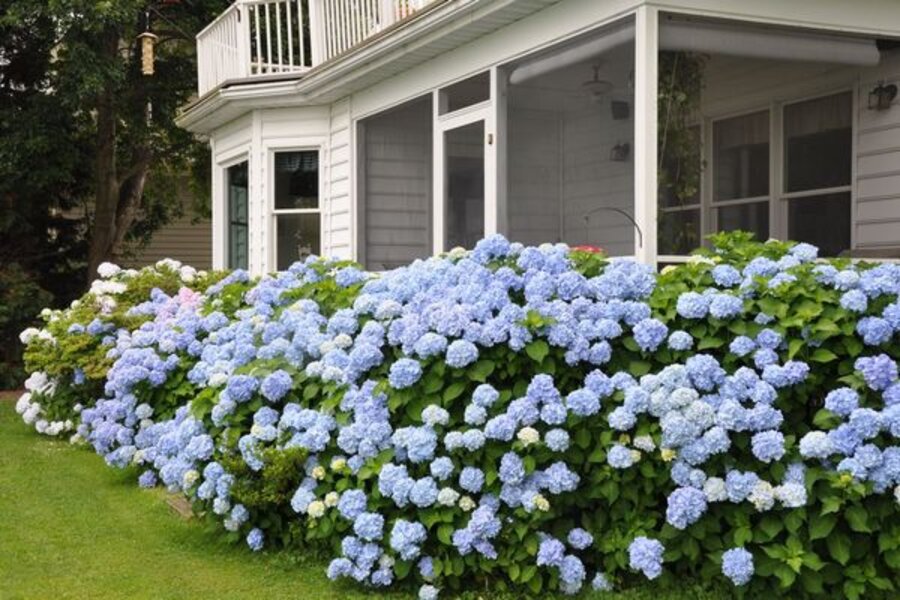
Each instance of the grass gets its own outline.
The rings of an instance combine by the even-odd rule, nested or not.
[[[290,551],[252,553],[245,548],[229,545],[194,521],[186,521],[168,507],[160,490],[140,490],[128,474],[106,467],[101,458],[87,450],[39,436],[23,424],[13,409],[13,395],[0,395],[0,598],[6,599],[71,598],[235,599],[289,599],[318,600],[333,599],[411,598],[408,594],[386,594],[329,582],[324,575],[324,564]],[[677,592],[665,591],[649,585],[612,596],[592,595],[592,600],[610,597],[625,600],[717,600],[729,596],[690,582]],[[471,598],[494,599],[494,594],[466,594]]]

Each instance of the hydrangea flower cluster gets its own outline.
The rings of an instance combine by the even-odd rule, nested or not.
[[[420,583],[419,598],[436,599],[443,588],[503,575],[515,585],[531,585],[527,576],[574,595],[587,586],[606,591],[631,572],[653,579],[663,574],[665,549],[704,519],[716,520],[724,503],[749,515],[808,505],[807,471],[870,485],[877,494],[900,491],[900,402],[896,337],[900,330],[900,267],[816,263],[816,249],[802,243],[740,262],[723,250],[663,273],[628,260],[580,262],[564,244],[524,247],[493,235],[468,252],[454,252],[373,276],[348,263],[312,258],[259,280],[237,270],[204,289],[155,290],[126,310],[132,326],[101,316],[55,329],[22,333],[35,348],[48,348],[69,336],[89,336],[109,361],[100,393],[68,420],[48,419],[45,405],[61,385],[82,385],[35,371],[18,408],[24,419],[54,436],[73,429],[114,467],[139,466],[141,486],[161,484],[185,494],[258,552],[288,538],[337,549],[326,574],[380,588],[410,577]],[[732,548],[714,559],[723,576],[739,587],[754,581],[753,548]],[[91,292],[110,315],[134,276],[105,265],[105,280]],[[592,501],[614,507],[623,497],[634,520],[617,524],[615,545],[586,509]],[[855,351],[840,381],[824,376],[835,347],[828,335]],[[827,310],[788,298],[791,289],[811,280],[825,297]],[[656,495],[634,489],[647,472],[655,473]],[[647,527],[666,522],[673,540]],[[516,560],[519,570],[494,568]],[[182,284],[201,276],[186,270]]]

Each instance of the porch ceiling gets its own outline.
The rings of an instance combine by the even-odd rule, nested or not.
[[[179,125],[195,133],[205,134],[255,108],[263,108],[327,104],[459,47],[560,1],[556,0],[445,0],[435,3],[408,20],[370,39],[349,51],[302,74],[288,74],[225,82],[202,97],[183,107],[177,119]]]

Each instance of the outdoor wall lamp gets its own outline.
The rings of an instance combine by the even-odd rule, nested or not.
[[[868,94],[868,108],[871,110],[884,110],[889,109],[893,101],[896,97],[898,93],[898,87],[894,84],[886,84],[882,81]]]

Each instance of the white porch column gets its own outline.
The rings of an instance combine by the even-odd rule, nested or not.
[[[658,8],[642,5],[636,10],[635,57],[635,91],[634,174],[635,178],[634,193],[634,216],[642,235],[635,233],[635,256],[640,262],[655,265],[657,260],[657,144],[658,50]]]

